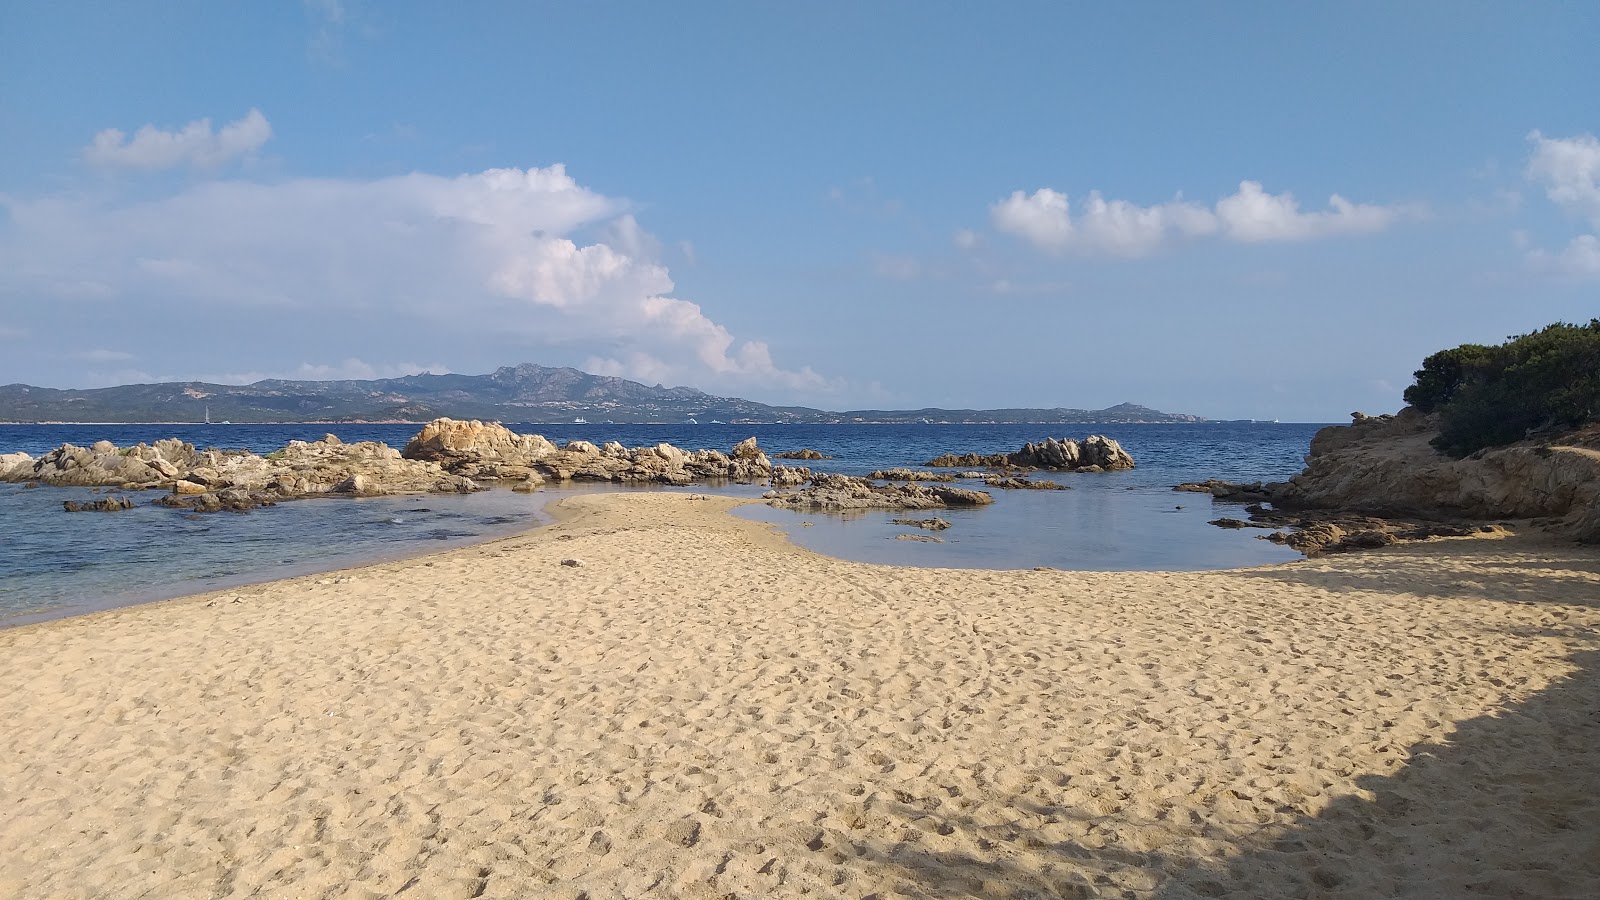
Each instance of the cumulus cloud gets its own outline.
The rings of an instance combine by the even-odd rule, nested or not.
[[[1533,147],[1525,173],[1527,178],[1544,186],[1547,198],[1566,212],[1586,220],[1592,228],[1600,229],[1600,140],[1590,133],[1568,138],[1548,138],[1537,130],[1527,136]],[[1600,278],[1600,236],[1591,233],[1576,235],[1562,250],[1553,252],[1537,247],[1526,250],[1528,262],[1537,269],[1577,278]],[[1516,239],[1526,244],[1526,235]]]
[[[274,372],[273,340],[290,340],[303,349],[319,343],[376,360],[418,352],[493,365],[587,352],[613,374],[744,391],[766,388],[815,391],[831,384],[810,369],[777,366],[764,342],[738,340],[695,303],[672,296],[674,285],[659,246],[618,200],[587,190],[556,164],[547,168],[497,169],[451,177],[417,173],[373,180],[303,178],[268,184],[244,180],[203,181],[156,200],[65,194],[26,200],[0,196],[0,296],[39,297],[45,314],[93,321],[118,318],[137,328],[226,336],[236,365]],[[396,371],[356,360],[332,367],[281,374],[304,378],[374,377]],[[82,283],[108,286],[109,294],[65,289]],[[484,359],[483,345],[494,345],[498,358]]]
[[[1121,199],[1106,200],[1098,191],[1091,191],[1075,215],[1068,196],[1049,188],[1040,188],[1030,195],[1019,190],[991,206],[991,221],[998,230],[1018,236],[1046,251],[1130,257],[1144,256],[1175,240],[1216,236],[1239,242],[1293,241],[1337,235],[1378,231],[1389,226],[1402,212],[1396,208],[1352,203],[1336,194],[1330,198],[1328,210],[1304,211],[1291,193],[1270,194],[1256,181],[1242,181],[1237,192],[1221,199],[1211,208],[1181,198],[1144,207]]]
[[[1600,139],[1588,134],[1566,139],[1549,139],[1537,130],[1528,135],[1534,147],[1527,168],[1527,177],[1544,184],[1548,198],[1561,207],[1586,218],[1594,228],[1600,228]]]
[[[272,135],[271,125],[259,110],[252,108],[245,116],[214,131],[209,118],[198,119],[176,130],[163,130],[148,124],[142,127],[130,138],[118,129],[112,128],[100,131],[83,151],[86,162],[99,167],[157,170],[188,166],[196,168],[214,168],[233,159],[256,152]]]

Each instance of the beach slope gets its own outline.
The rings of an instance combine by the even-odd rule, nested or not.
[[[1267,568],[1209,574],[899,569],[820,558],[727,511],[736,500],[644,493],[567,498],[561,522],[517,537],[421,558],[0,631],[0,895],[18,897],[770,897],[1594,897],[1600,887],[1600,553],[1527,539],[1445,540]]]

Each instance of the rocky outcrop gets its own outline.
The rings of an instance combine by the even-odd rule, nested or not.
[[[1589,542],[1600,541],[1600,451],[1562,443],[1560,437],[1483,450],[1459,460],[1444,455],[1428,444],[1437,431],[1433,419],[1408,408],[1395,417],[1356,416],[1353,425],[1324,428],[1313,438],[1304,471],[1270,492],[1274,506],[1289,509],[1340,509],[1387,516],[1480,520],[1547,519],[1555,532]]]
[[[773,454],[774,458],[812,461],[830,459],[831,457],[809,448],[792,451],[786,451]]]
[[[476,479],[487,478],[524,480],[532,473],[534,465],[559,452],[557,446],[541,436],[516,434],[498,423],[485,423],[477,420],[463,421],[442,418],[430,422],[406,444],[401,453],[404,458],[434,462],[453,474]]]
[[[1433,418],[1408,408],[1396,415],[1372,416],[1353,412],[1351,425],[1326,427],[1313,436],[1304,471],[1283,483],[1239,483],[1215,479],[1179,485],[1174,490],[1208,493],[1218,500],[1249,503],[1250,521],[1222,518],[1211,523],[1224,527],[1270,527],[1292,529],[1265,537],[1309,553],[1363,549],[1434,537],[1486,536],[1504,532],[1497,522],[1528,519],[1556,534],[1591,543],[1600,542],[1600,451],[1578,444],[1579,435],[1556,437],[1482,450],[1460,460],[1441,454],[1430,445],[1438,426]]]
[[[992,496],[985,492],[948,487],[941,485],[930,486],[915,483],[879,485],[865,478],[832,474],[816,474],[811,477],[809,487],[793,492],[770,491],[763,496],[771,506],[802,510],[894,509],[935,509],[949,507],[986,505],[992,502]]]
[[[86,448],[67,443],[33,460],[13,462],[0,475],[0,479],[68,486],[113,486],[134,490],[155,489],[170,491],[174,498],[197,498],[163,503],[201,510],[255,507],[282,499],[339,494],[362,496],[438,492],[468,492],[481,489],[473,480],[448,473],[435,463],[403,459],[399,452],[377,441],[346,444],[331,434],[316,442],[295,441],[263,457],[247,451],[197,450],[193,445],[172,439],[120,448],[104,440]]]
[[[926,463],[930,467],[959,468],[976,467],[1061,470],[1091,472],[1122,470],[1135,468],[1135,461],[1116,441],[1101,435],[1090,435],[1082,440],[1049,438],[1039,443],[1029,442],[1016,452],[995,454],[944,454]]]
[[[404,458],[437,463],[450,473],[478,479],[512,480],[525,484],[531,480],[589,480],[629,483],[653,482],[687,484],[704,480],[725,480],[734,482],[799,484],[809,477],[809,470],[780,467],[778,472],[753,437],[740,442],[727,454],[714,450],[686,451],[666,443],[630,449],[614,441],[601,446],[577,439],[559,447],[539,435],[518,435],[498,423],[439,419],[427,424],[402,450]]]

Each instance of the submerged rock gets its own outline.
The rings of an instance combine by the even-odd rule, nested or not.
[[[905,481],[951,482],[958,480],[958,476],[947,473],[939,473],[923,472],[906,468],[894,468],[892,469],[878,470],[868,474],[867,478],[878,480]]]
[[[110,497],[86,502],[68,501],[63,502],[63,509],[68,512],[89,511],[117,511],[134,508],[135,504],[131,499],[124,497]]]
[[[941,518],[933,517],[924,519],[916,519],[900,518],[892,520],[893,524],[918,528],[933,531],[945,530],[951,527],[951,523]]]
[[[773,458],[785,459],[806,460],[810,461],[830,459],[831,457],[809,448],[792,451],[786,451],[773,454]]]
[[[985,492],[948,487],[917,484],[897,484],[879,485],[865,478],[833,474],[815,474],[810,480],[810,486],[795,492],[772,491],[763,496],[771,506],[794,509],[816,509],[833,510],[878,508],[889,509],[932,509],[955,506],[974,506],[992,503],[993,497]]]

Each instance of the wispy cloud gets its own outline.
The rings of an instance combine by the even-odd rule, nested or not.
[[[91,350],[74,352],[68,355],[72,358],[85,361],[102,363],[130,361],[137,358],[134,354],[124,351],[104,349],[93,349]]]
[[[336,64],[342,62],[343,36],[347,20],[347,10],[342,0],[302,0],[312,29],[307,41],[307,55],[319,62]]]
[[[1091,191],[1075,214],[1067,194],[1043,187],[1030,194],[1018,191],[991,206],[991,221],[997,230],[1019,236],[1041,249],[1056,253],[1134,257],[1147,255],[1174,241],[1214,236],[1237,242],[1299,241],[1345,234],[1371,233],[1386,228],[1407,212],[1404,208],[1352,203],[1335,193],[1325,210],[1304,211],[1291,193],[1271,194],[1259,182],[1242,181],[1237,192],[1208,207],[1181,198],[1144,207],[1121,199],[1106,200],[1098,191]]]
[[[1600,231],[1600,140],[1588,133],[1568,138],[1549,138],[1536,130],[1527,136],[1533,147],[1525,172],[1527,179],[1544,186],[1547,199],[1569,214],[1585,220],[1591,228]],[[1526,259],[1534,268],[1577,278],[1600,278],[1600,236],[1594,233],[1580,233],[1558,252],[1535,247],[1526,250]],[[1526,242],[1526,236],[1520,236],[1519,241]]]
[[[259,110],[251,108],[245,116],[214,131],[209,118],[194,120],[178,129],[165,130],[149,124],[139,128],[131,138],[119,129],[111,128],[99,132],[82,152],[87,163],[99,167],[156,170],[187,166],[197,168],[215,168],[229,161],[255,152],[272,136],[271,124]]]

